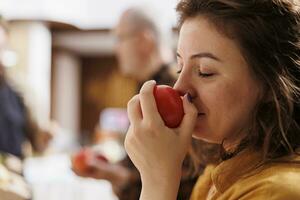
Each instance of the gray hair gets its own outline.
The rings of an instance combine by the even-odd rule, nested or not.
[[[144,5],[142,6],[135,6],[128,9],[127,9],[126,13],[126,17],[131,27],[130,27],[132,31],[147,30],[152,32],[156,40],[158,45],[161,47],[166,47],[171,48],[172,42],[172,26],[169,19],[167,17],[163,12],[160,12],[160,10],[156,8],[151,5]]]

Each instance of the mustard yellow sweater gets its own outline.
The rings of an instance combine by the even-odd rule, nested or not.
[[[269,200],[300,200],[300,164],[290,163],[290,161],[297,161],[300,163],[300,157],[298,156],[289,157],[284,159],[287,162],[274,162],[260,166],[257,165],[261,159],[261,155],[256,152],[247,150],[243,152],[231,159],[223,162],[217,166],[208,165],[203,174],[199,178],[192,193],[191,200]]]

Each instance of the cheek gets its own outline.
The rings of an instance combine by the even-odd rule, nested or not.
[[[224,110],[230,110],[234,107],[236,107],[238,102],[239,102],[243,99],[238,93],[237,87],[233,87],[231,84],[227,84],[221,83],[219,84],[215,84],[208,88],[206,88],[206,92],[201,95],[201,99],[203,103],[207,110],[208,114],[217,114],[220,112],[224,112]]]
[[[117,53],[118,59],[123,59],[124,55],[125,57],[126,52],[126,48],[124,44],[119,44],[118,48],[117,49]]]
[[[134,54],[134,53],[130,47],[129,45],[124,45],[121,50],[120,53],[120,57],[122,62],[128,65],[133,62]]]
[[[216,140],[222,141],[223,138],[235,133],[245,128],[248,124],[255,105],[257,97],[257,93],[253,91],[252,87],[248,87],[248,85],[244,85],[240,83],[226,83],[222,82],[224,83],[216,84],[208,89],[204,96],[202,94],[202,101],[208,115],[207,122],[208,129],[210,133],[209,134],[215,136]]]

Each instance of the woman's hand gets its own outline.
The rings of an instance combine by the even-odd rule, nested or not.
[[[173,129],[166,127],[158,112],[153,94],[153,89],[155,85],[155,81],[148,81],[142,87],[139,95],[134,96],[129,102],[127,107],[129,119],[131,124],[127,133],[125,141],[125,148],[129,156],[139,171],[142,179],[143,187],[141,199],[175,199],[180,181],[182,163],[185,156],[190,145],[192,133],[197,116],[197,111],[193,104],[189,103],[186,94],[183,99],[183,103],[185,115],[179,128]],[[158,197],[152,196],[152,195],[161,195]]]

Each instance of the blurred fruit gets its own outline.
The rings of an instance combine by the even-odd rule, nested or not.
[[[92,152],[88,149],[81,149],[78,153],[77,152],[73,158],[73,168],[77,171],[83,173],[87,172],[90,168],[88,165],[88,160],[92,158]]]

